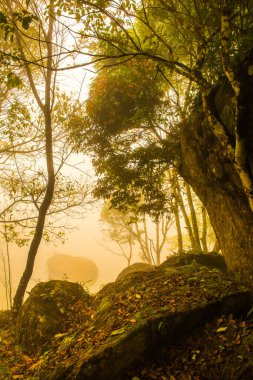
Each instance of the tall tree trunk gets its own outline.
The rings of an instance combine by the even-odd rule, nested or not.
[[[48,180],[45,195],[40,207],[36,226],[34,235],[29,250],[25,269],[19,283],[13,302],[13,309],[12,309],[14,320],[15,320],[20,308],[22,305],[23,300],[28,283],[32,275],[36,256],[40,244],[42,239],[45,221],[47,213],[52,201],[54,192],[55,179],[53,159],[52,140],[52,131],[50,110],[48,109],[45,113],[45,124],[46,146],[46,156],[48,176]]]
[[[192,228],[194,236],[194,249],[200,251],[202,250],[201,247],[199,232],[198,224],[195,210],[192,197],[190,186],[186,183],[186,190],[188,203],[190,210],[192,226]]]
[[[179,200],[177,190],[177,179],[176,175],[172,174],[171,169],[166,172],[167,177],[168,177],[172,187],[172,194],[174,199],[173,206],[173,212],[175,216],[175,220],[177,232],[178,252],[179,254],[183,252],[183,238],[180,220],[179,205]],[[175,172],[175,170],[172,171]]]
[[[25,269],[19,283],[13,302],[13,309],[12,309],[14,320],[15,320],[21,306],[22,306],[23,300],[28,283],[32,275],[36,256],[42,238],[46,216],[47,212],[52,201],[54,190],[54,177],[53,173],[52,173],[48,182],[46,193],[43,201],[40,208],[35,231],[29,250]]]
[[[150,265],[155,265],[152,253],[152,246],[150,241],[148,237],[148,233],[146,217],[145,215],[143,219],[144,235],[144,242],[146,250],[147,263],[152,264]]]
[[[157,266],[160,265],[160,258],[161,254],[160,245],[160,236],[159,225],[159,221],[157,221],[155,227],[156,238],[155,243],[155,248],[156,260],[156,264]]]
[[[174,206],[174,211],[176,226],[177,232],[178,250],[178,252],[179,254],[183,252],[183,239],[181,225],[180,220],[179,209],[178,200],[176,196]]]
[[[146,225],[145,221],[145,217],[143,221],[144,231],[140,231],[138,223],[134,223],[135,229],[135,231],[133,228],[133,233],[140,245],[142,257],[143,260],[152,265],[152,259],[150,254],[150,250],[148,242]],[[144,234],[144,239],[142,236],[143,232]]]
[[[203,251],[207,252],[208,251],[207,240],[207,218],[205,206],[204,208],[202,205],[201,209],[202,219],[202,233],[201,240]]]
[[[54,193],[55,179],[53,153],[52,123],[51,114],[52,109],[51,93],[53,57],[52,43],[54,24],[54,15],[53,11],[54,5],[54,0],[50,0],[48,24],[48,30],[45,39],[47,50],[47,59],[45,73],[45,99],[43,103],[35,85],[33,74],[28,64],[25,66],[27,77],[37,103],[44,115],[45,149],[45,154],[47,170],[47,183],[44,198],[39,208],[37,222],[34,235],[30,245],[25,269],[19,283],[13,302],[13,309],[12,307],[13,319],[15,320],[22,305],[26,289],[33,272],[34,264],[38,249],[42,239],[47,212],[52,202]],[[22,57],[25,58],[25,54],[23,48],[20,35],[18,30],[16,30],[16,37],[19,50]],[[10,0],[7,0],[7,5],[12,18],[12,6]]]
[[[191,116],[187,123],[182,123],[180,133],[182,156],[181,166],[178,168],[181,175],[191,186],[202,202],[206,209],[218,240],[229,270],[242,278],[252,285],[253,275],[253,215],[239,177],[234,167],[233,160],[230,161],[224,151],[224,147],[222,141],[218,140],[213,133],[211,126],[207,123],[200,107]],[[222,108],[226,106],[225,101],[229,103],[230,100],[228,95],[227,86],[220,88],[218,92],[212,96],[214,97],[213,102],[223,103]],[[253,119],[253,110],[247,114]],[[226,112],[220,116],[229,117]]]
[[[183,198],[182,196],[180,187],[178,179],[175,179],[176,182],[175,183],[177,194],[179,206],[181,210],[184,220],[188,234],[190,241],[191,247],[194,248],[195,246],[194,236],[193,233],[191,224],[186,211]]]
[[[166,215],[162,215],[156,223],[156,246],[155,250],[156,256],[156,265],[160,265],[161,261],[161,254],[165,245],[167,236],[172,219]]]

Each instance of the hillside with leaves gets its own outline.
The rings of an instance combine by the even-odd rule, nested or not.
[[[53,281],[37,285],[24,305],[18,326],[33,320],[27,332],[23,329],[21,345],[22,350],[16,346],[7,322],[4,318],[5,314],[1,314],[1,339],[3,343],[1,353],[1,375],[3,379],[79,379],[83,378],[92,379],[150,379],[190,379],[201,378],[201,372],[206,371],[207,379],[239,379],[243,370],[251,370],[250,350],[252,341],[251,300],[250,293],[244,285],[239,283],[217,268],[218,262],[215,255],[202,260],[196,256],[164,262],[155,272],[129,274],[115,283],[108,284],[93,298],[81,292],[81,288],[61,281]],[[44,324],[53,326],[50,315],[50,310],[56,311],[54,304],[59,306],[61,315],[68,321],[65,326],[61,323],[41,345],[35,335],[45,334]],[[72,292],[73,303],[68,305],[62,296],[67,289],[75,286],[76,297]],[[245,317],[248,312],[248,320],[236,318]],[[231,360],[238,364],[231,367]],[[25,334],[29,334],[29,340],[25,339]],[[51,298],[50,309],[48,302]],[[42,299],[38,300],[38,293]],[[36,305],[40,305],[39,312]]]

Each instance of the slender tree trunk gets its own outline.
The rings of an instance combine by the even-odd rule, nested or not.
[[[157,265],[160,265],[161,261],[161,254],[165,245],[167,236],[172,219],[166,215],[162,215],[156,225],[157,231],[156,245],[156,249]]]
[[[129,255],[127,256],[128,266],[132,265],[131,264],[131,262],[133,254],[133,248],[132,239],[131,232],[129,232],[128,242],[129,246]]]
[[[161,258],[161,254],[160,239],[159,220],[158,222],[157,220],[156,224],[155,229],[156,227],[156,246],[155,250],[156,256],[156,264],[157,266],[160,265]]]
[[[201,240],[203,251],[206,252],[208,251],[207,242],[207,218],[206,211],[205,207],[202,206],[201,208],[202,220],[202,235]]]
[[[141,235],[142,235],[140,230],[139,229],[138,223],[135,223],[135,229],[136,231],[133,230],[133,233],[140,245],[143,260],[150,264],[152,264],[152,259],[150,255],[150,251],[149,249],[147,237],[146,237],[143,239]],[[144,234],[146,234],[147,231],[144,230]],[[145,224],[144,225],[145,227]]]
[[[144,235],[144,245],[146,250],[146,254],[147,262],[152,265],[154,265],[152,254],[151,250],[152,248],[149,241],[148,237],[148,233],[147,226],[146,218],[145,215],[143,219]]]
[[[11,309],[10,308],[10,302],[8,288],[8,272],[6,260],[5,256],[3,251],[1,249],[1,253],[3,265],[4,276],[3,283],[5,291],[5,297],[7,310]]]
[[[12,307],[12,281],[11,268],[10,255],[9,246],[9,242],[6,224],[4,224],[4,231],[3,235],[5,244],[5,253],[1,248],[1,254],[3,263],[4,275],[4,282],[6,301],[7,310],[11,309]]]
[[[178,201],[176,197],[174,205],[174,210],[177,233],[178,247],[178,252],[179,254],[183,252],[183,239],[181,227],[179,211]]]
[[[172,194],[174,198],[173,208],[173,212],[175,216],[175,220],[177,232],[178,250],[178,252],[179,254],[183,252],[183,239],[181,225],[180,221],[179,206],[178,194],[177,193],[176,175],[172,176],[172,174],[170,170],[168,170],[167,173],[167,175],[171,184],[172,188]]]
[[[193,202],[190,186],[186,183],[185,183],[187,195],[188,203],[190,210],[192,226],[193,233],[194,235],[194,249],[202,251],[201,246],[200,240],[199,231],[196,215],[196,214]]]
[[[45,118],[46,140],[46,153],[47,159],[48,181],[45,195],[39,210],[39,212],[35,232],[29,250],[25,269],[21,278],[14,298],[13,305],[13,315],[14,319],[15,319],[23,302],[23,300],[28,283],[32,275],[36,256],[40,244],[42,239],[45,221],[47,213],[52,201],[54,192],[55,179],[54,170],[52,148],[52,139],[51,120],[50,116],[46,112]]]
[[[47,57],[45,81],[45,98],[44,105],[36,88],[32,73],[28,65],[25,66],[28,79],[35,98],[44,115],[45,135],[45,154],[47,169],[47,182],[45,195],[38,212],[38,217],[34,235],[30,245],[25,269],[21,278],[14,298],[12,311],[14,320],[15,320],[22,305],[26,289],[33,272],[34,264],[38,249],[42,239],[47,212],[52,202],[54,193],[55,179],[53,155],[52,129],[51,110],[52,105],[51,98],[52,69],[53,61],[52,40],[53,36],[54,18],[53,12],[54,4],[54,0],[50,0],[50,4],[49,11],[48,32],[45,39],[47,48]],[[18,46],[22,57],[25,58],[23,48],[18,30],[17,29],[16,35]],[[10,1],[8,0],[7,4],[11,14],[12,14],[12,9]]]
[[[183,216],[188,234],[190,241],[191,247],[194,248],[195,246],[194,236],[193,233],[190,221],[187,214],[184,203],[179,184],[178,179],[174,180],[176,181],[175,186],[176,184],[177,195],[180,208]]]

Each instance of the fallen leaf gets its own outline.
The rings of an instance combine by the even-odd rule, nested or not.
[[[216,332],[221,333],[219,332],[223,332],[227,330],[227,327],[221,327],[217,329]]]
[[[31,366],[30,365],[29,370],[32,370],[39,366],[43,361],[43,359],[41,359],[35,363]]]
[[[57,333],[59,334],[54,335],[54,338],[58,339],[64,336],[66,334],[62,333]]]
[[[215,361],[217,364],[220,364],[225,360],[219,355]]]
[[[234,340],[233,343],[235,345],[240,345],[241,343],[241,337],[239,333]]]
[[[28,356],[24,354],[22,354],[22,359],[27,363],[31,362],[32,361],[31,357]]]
[[[125,332],[125,329],[123,328],[120,329],[112,331],[111,336],[118,335],[119,335]]]

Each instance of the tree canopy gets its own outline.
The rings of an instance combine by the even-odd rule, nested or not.
[[[147,204],[152,204],[151,200],[158,199],[166,170],[172,166],[190,183],[206,207],[230,269],[244,273],[247,278],[251,278],[252,259],[242,253],[246,250],[253,252],[250,240],[253,204],[252,145],[251,127],[252,103],[252,41],[253,35],[252,0],[237,1],[229,0],[220,1],[160,0],[144,0],[139,2],[131,1],[96,1],[74,2],[77,6],[73,11],[83,23],[83,41],[89,41],[83,47],[83,54],[87,54],[98,73],[91,86],[89,98],[80,127],[70,131],[78,149],[88,149],[94,153],[94,163],[99,177],[97,194],[118,203],[139,201],[136,197],[130,198],[134,188],[147,196]],[[246,225],[244,237],[240,237],[240,225]],[[238,263],[242,254],[244,264]],[[133,67],[140,67],[137,74]],[[233,201],[230,194],[236,194]],[[146,90],[151,96],[145,96]]]

